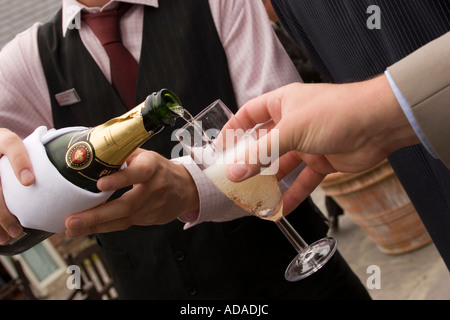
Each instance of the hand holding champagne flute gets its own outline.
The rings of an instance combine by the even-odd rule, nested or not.
[[[187,151],[211,182],[230,199],[246,211],[262,219],[274,221],[296,250],[298,254],[288,267],[285,273],[286,280],[296,281],[307,277],[321,268],[336,251],[336,240],[332,238],[325,238],[317,241],[309,246],[294,229],[283,215],[283,202],[277,179],[271,167],[266,168],[260,173],[242,182],[231,182],[226,176],[227,165],[233,162],[237,155],[241,154],[261,135],[266,133],[264,125],[258,126],[248,131],[242,130],[233,114],[221,101],[217,100],[193,119],[185,119],[189,122],[175,134],[186,152]]]

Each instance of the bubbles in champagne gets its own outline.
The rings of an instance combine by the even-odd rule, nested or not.
[[[229,198],[246,211],[261,218],[268,219],[272,218],[279,213],[281,214],[282,198],[276,177],[273,175],[263,175],[259,174],[249,179],[238,183],[232,182],[226,177],[226,164],[215,164],[204,170],[205,174],[217,188]]]

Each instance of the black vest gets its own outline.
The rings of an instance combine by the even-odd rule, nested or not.
[[[332,82],[341,83],[364,80],[384,72],[386,68],[432,40],[437,38],[450,30],[450,2],[446,0],[341,0],[272,0],[273,6],[286,29],[302,47],[323,76]],[[437,248],[450,270],[450,172],[441,161],[434,159],[422,146],[418,145],[402,149],[388,158],[391,164],[428,230]],[[366,22],[374,12],[366,9],[373,4],[380,8],[380,29],[368,29]],[[425,81],[434,75],[425,75]]]
[[[120,297],[124,299],[224,299],[286,297],[297,298],[341,297],[348,293],[349,297],[368,297],[365,291],[338,253],[327,266],[311,279],[296,283],[290,283],[284,280],[284,271],[296,252],[274,224],[252,217],[248,217],[225,223],[204,223],[186,231],[182,231],[182,222],[176,221],[164,226],[132,227],[123,231],[96,235],[111,269]],[[159,2],[159,8],[145,7],[144,29],[136,103],[143,101],[148,94],[165,87],[177,92],[183,104],[194,115],[220,97],[233,111],[237,109],[226,58],[207,1],[164,0]],[[76,125],[94,126],[126,111],[123,104],[83,45],[77,30],[69,30],[65,39],[61,33],[61,12],[54,19],[39,29],[39,48],[52,102],[54,123],[57,128]],[[308,242],[326,236],[327,227],[320,213],[309,198],[288,218]],[[149,141],[145,146],[168,157],[172,148],[170,129],[166,129]],[[59,107],[54,95],[74,87],[80,96],[81,102],[67,107]],[[341,281],[336,281],[336,274],[340,276]]]
[[[173,90],[180,98],[184,106],[191,114],[195,115],[215,100],[220,98],[234,112],[237,108],[226,57],[215,28],[202,29],[214,22],[208,8],[200,1],[185,4],[182,0],[177,4],[180,8],[174,9],[171,4],[166,4],[164,0],[157,8],[145,7],[144,31],[135,100],[136,105],[144,100],[150,94],[163,88]],[[95,126],[126,112],[126,108],[81,41],[78,30],[68,30],[65,38],[62,38],[61,27],[61,15],[59,12],[52,22],[44,25],[39,30],[39,49],[51,97],[54,126],[58,128],[78,125]],[[153,139],[148,142],[147,147],[169,158],[174,142],[170,143],[173,129],[168,128],[159,134],[157,139]],[[76,90],[82,102],[68,106],[60,107],[54,95],[73,88]],[[183,125],[182,120],[177,120],[178,128]]]

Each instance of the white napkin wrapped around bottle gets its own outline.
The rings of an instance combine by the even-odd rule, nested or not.
[[[23,227],[41,230],[54,233],[63,232],[65,228],[65,220],[68,216],[97,206],[105,202],[112,195],[113,191],[96,193],[84,189],[77,186],[65,179],[48,159],[44,145],[51,140],[66,133],[86,129],[85,127],[70,127],[57,130],[53,129],[49,130],[41,125],[33,133],[24,140],[32,164],[35,180],[34,184],[30,186],[23,186],[16,177],[6,156],[0,158],[0,176],[4,199],[10,212],[16,216]]]

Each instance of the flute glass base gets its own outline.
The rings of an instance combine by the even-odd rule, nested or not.
[[[296,256],[285,271],[285,279],[292,282],[306,278],[320,269],[334,254],[337,248],[337,243],[336,239],[329,237],[318,240],[311,244]]]

